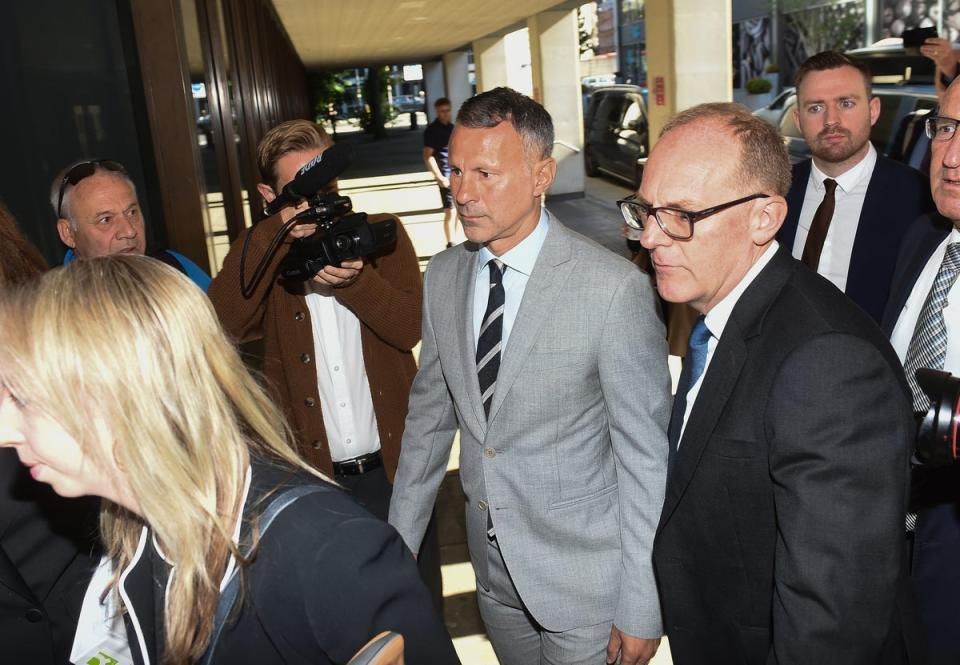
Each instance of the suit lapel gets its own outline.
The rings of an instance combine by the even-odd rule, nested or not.
[[[476,367],[476,342],[473,329],[473,316],[475,280],[477,270],[478,250],[468,250],[465,257],[459,260],[456,281],[454,306],[458,338],[460,342],[459,347],[461,351],[460,363],[466,397],[471,406],[478,432],[484,432],[486,428],[486,419],[483,413],[481,397]]]
[[[533,345],[539,337],[538,333],[550,316],[552,306],[565,284],[573,263],[569,261],[571,255],[570,240],[566,230],[557,219],[551,216],[549,229],[526,286],[501,363],[497,378],[496,388],[492,399],[488,423],[492,422],[510,389],[520,372]],[[477,392],[477,404],[479,404],[479,386]]]
[[[915,284],[931,255],[950,232],[951,225],[948,223],[942,228],[935,223],[939,216],[933,216],[934,221],[918,240],[914,249],[904,256],[902,260],[906,261],[903,267],[899,268],[893,282],[890,299],[886,308],[882,324],[883,330],[887,337],[891,336],[902,311],[913,290]]]
[[[675,465],[668,479],[664,506],[660,523],[660,529],[667,522],[679,503],[696,470],[705,449],[727,404],[737,385],[740,374],[748,357],[746,341],[759,334],[763,317],[798,264],[790,255],[786,247],[782,245],[776,254],[740,297],[722,333],[692,409],[677,451]]]
[[[793,175],[791,185],[786,198],[788,206],[787,215],[778,234],[778,241],[785,246],[788,252],[792,252],[798,225],[799,216],[803,206],[805,194],[811,171],[811,160],[806,160],[797,164],[793,168]]]
[[[8,588],[13,592],[31,603],[36,603],[37,600],[19,572],[14,565],[2,547],[0,547],[0,584]]]

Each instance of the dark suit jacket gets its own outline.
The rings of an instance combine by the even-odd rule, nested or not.
[[[96,543],[97,500],[60,498],[49,486],[32,480],[12,449],[0,450],[0,652],[4,663],[36,663],[40,665],[64,665],[68,660],[85,591],[100,556]]]
[[[902,239],[913,220],[934,209],[928,180],[924,175],[912,168],[878,154],[877,162],[867,189],[851,257],[845,293],[876,321],[880,322],[889,294],[891,281]],[[788,213],[777,238],[790,252],[793,247],[811,169],[810,159],[794,164],[792,184],[787,196]]]
[[[955,665],[960,662],[960,583],[960,470],[960,463],[947,467],[931,469],[921,466],[914,468],[912,476],[911,499],[912,509],[918,513],[911,566],[911,577],[928,646],[930,665]],[[883,321],[884,331],[890,336],[919,276],[931,255],[953,229],[951,222],[938,214],[930,214],[915,222],[905,239],[893,281],[890,300]]]
[[[446,665],[459,662],[450,638],[418,574],[415,561],[394,528],[363,510],[344,492],[331,484],[320,491],[300,498],[279,514],[260,542],[256,557],[246,570],[240,597],[221,637],[212,662],[219,664],[296,664],[325,665],[346,663],[365,643],[384,630],[395,631],[404,635],[406,663]],[[136,665],[145,664],[133,623],[140,624],[151,665],[159,663],[163,637],[162,599],[169,569],[152,545],[152,536],[141,557],[133,562],[123,587],[133,603],[127,618],[127,632]],[[253,464],[251,487],[244,508],[245,532],[265,505],[263,499],[276,489],[302,483],[323,483],[318,478],[259,462]]]
[[[676,665],[774,664],[863,665],[900,661],[901,653],[884,647],[888,639],[899,640],[894,609],[901,569],[909,451],[913,431],[906,386],[898,360],[876,324],[825,280],[806,269],[782,247],[739,299],[721,336],[690,415],[667,486],[665,503],[653,550],[670,649]],[[882,661],[881,653],[897,658]]]

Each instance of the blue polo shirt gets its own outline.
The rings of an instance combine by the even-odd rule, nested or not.
[[[185,256],[171,250],[166,250],[183,268],[183,272],[202,290],[206,293],[211,282],[211,278],[197,265]],[[67,265],[73,261],[76,257],[73,249],[68,249],[63,260],[63,265]]]

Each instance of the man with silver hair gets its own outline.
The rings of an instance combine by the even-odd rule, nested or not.
[[[105,158],[76,162],[60,172],[51,184],[50,199],[51,207],[57,218],[57,227],[61,240],[68,248],[63,264],[67,264],[76,258],[87,258],[116,254],[146,255],[145,222],[135,186],[126,169],[119,163]],[[206,292],[211,278],[198,266],[183,255],[167,249],[149,253],[151,257],[158,259],[184,273]]]

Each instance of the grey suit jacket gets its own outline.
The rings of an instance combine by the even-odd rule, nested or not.
[[[464,244],[436,255],[426,271],[424,290],[423,342],[418,373],[413,386],[389,518],[413,552],[418,551],[446,465],[456,429],[460,429],[460,476],[465,494],[468,544],[478,581],[487,589],[487,520],[492,519],[500,549],[522,600],[537,622],[547,630],[560,631],[610,620],[626,633],[647,638],[662,633],[660,609],[652,568],[651,547],[664,497],[670,388],[664,327],[655,314],[655,302],[650,280],[631,263],[566,228],[554,217],[528,283],[502,359],[488,421],[484,416],[476,371],[472,312],[478,247]]]

